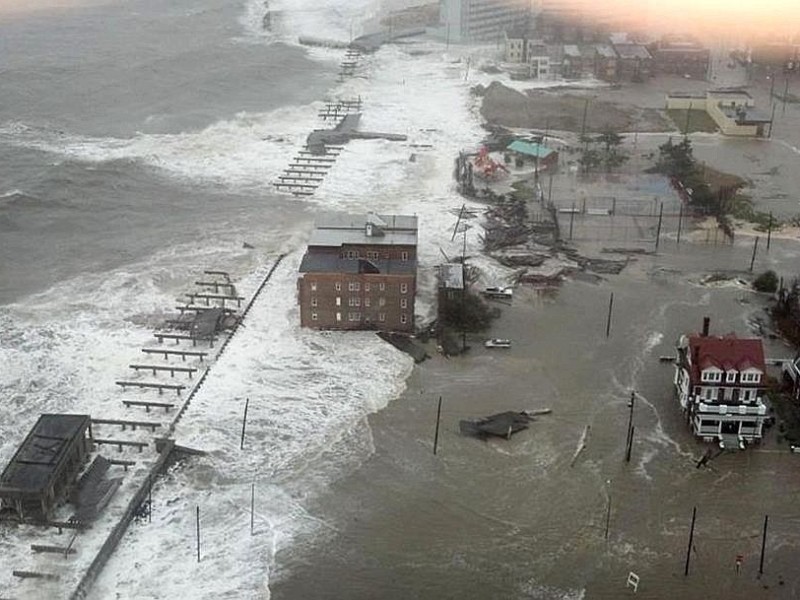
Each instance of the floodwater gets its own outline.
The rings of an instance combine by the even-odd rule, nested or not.
[[[493,328],[490,335],[514,339],[511,351],[485,350],[477,338],[466,357],[446,359],[437,356],[416,368],[405,395],[369,419],[376,453],[360,470],[336,484],[311,510],[331,528],[325,541],[280,557],[285,568],[275,575],[274,598],[620,598],[626,596],[625,581],[630,570],[641,577],[638,598],[796,598],[800,592],[800,575],[795,567],[800,538],[800,516],[795,499],[800,489],[797,457],[776,441],[774,429],[763,446],[720,456],[707,468],[694,468],[707,446],[692,440],[672,392],[673,367],[657,357],[671,354],[680,333],[699,330],[703,316],[712,316],[712,333],[752,334],[752,319],[764,316],[766,298],[735,284],[706,288],[698,280],[713,268],[747,277],[748,246],[694,246],[666,242],[658,256],[640,256],[623,273],[594,284],[572,280],[553,296],[522,289]],[[459,435],[457,421],[502,411],[551,407],[554,411],[509,440],[480,441]],[[624,462],[629,393],[635,391],[633,460]],[[768,261],[788,267],[797,259],[797,246],[774,244]],[[689,577],[684,571],[692,509],[698,507]],[[437,397],[444,398],[438,454],[432,455]],[[770,515],[763,576],[757,578],[764,515]],[[767,342],[766,356],[784,356],[790,352],[778,342]],[[612,291],[614,302],[610,337],[605,337],[607,309]],[[733,568],[738,554],[745,556],[739,575]],[[586,448],[574,458],[587,427]]]

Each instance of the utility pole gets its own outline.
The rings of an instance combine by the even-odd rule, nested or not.
[[[438,402],[436,423],[435,432],[433,452],[434,456],[437,454],[439,433],[440,421],[442,402],[442,396],[439,396]]]
[[[756,237],[754,244],[753,249],[749,271],[751,272],[753,271],[754,263],[756,256],[758,244],[760,238]]]
[[[660,205],[659,217],[658,221],[656,238],[655,245],[655,250],[657,251],[659,247],[661,228],[662,228],[663,210],[663,201]]]
[[[771,242],[771,235],[773,224],[773,214],[774,213],[770,212],[769,217],[768,231],[767,242],[767,251],[769,251]]]
[[[782,114],[783,115],[785,115],[788,96],[789,81],[788,76],[787,76],[785,80],[785,86],[783,99]]]
[[[197,562],[199,563],[201,559],[201,552],[200,529],[200,509],[198,505],[196,508],[196,543],[197,545],[196,550]]]
[[[588,143],[586,140],[586,128],[588,111],[589,103],[589,98],[587,98],[585,102],[582,121],[581,134],[581,140],[584,145],[584,152]]]
[[[768,515],[765,515],[762,538],[762,542],[760,558],[759,569],[759,578],[763,573],[764,560],[765,552],[765,548],[767,532],[768,524]]]
[[[611,480],[606,480],[607,492],[607,506],[605,528],[605,539],[608,540],[609,535],[611,512],[611,505],[612,507],[611,499],[611,495],[610,486]]]
[[[679,218],[678,223],[677,240],[677,244],[680,244],[681,238],[681,234],[683,214],[683,203],[681,200],[681,203],[679,207]]]
[[[247,416],[249,404],[249,398],[247,398],[244,410],[242,426],[241,434],[240,449],[243,449],[244,445]]]
[[[612,314],[614,296],[613,291],[610,296],[609,306],[608,311],[606,331],[606,338],[608,338],[610,334]]]
[[[570,216],[570,222],[569,235],[569,239],[572,240],[573,232],[573,227],[575,210],[576,210],[575,204],[573,201]]]
[[[684,575],[688,576],[689,573],[690,555],[693,543],[693,537],[696,519],[697,508],[696,505],[693,509],[689,540],[686,558]]]
[[[634,412],[635,392],[631,391],[630,399],[628,405],[630,409],[629,414],[629,418],[627,434],[626,462],[630,462],[634,432],[633,417]]]

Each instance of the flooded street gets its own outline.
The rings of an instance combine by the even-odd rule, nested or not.
[[[699,330],[704,315],[712,316],[711,333],[752,334],[751,319],[764,316],[766,298],[734,283],[712,288],[699,283],[703,275],[715,270],[747,274],[750,246],[679,245],[670,240],[656,256],[640,256],[620,274],[594,284],[572,280],[551,296],[521,288],[490,334],[515,340],[512,350],[485,350],[477,338],[466,357],[447,359],[437,356],[415,368],[405,395],[369,419],[376,451],[357,473],[334,485],[311,511],[329,526],[328,539],[283,557],[290,576],[276,575],[274,598],[458,598],[479,596],[489,598],[623,598],[629,570],[641,576],[638,598],[796,598],[800,592],[800,576],[795,567],[800,535],[798,458],[777,442],[774,428],[760,447],[722,455],[700,470],[694,466],[708,447],[693,440],[672,392],[673,366],[657,359],[672,353],[679,334]],[[502,411],[551,407],[553,411],[510,440],[480,441],[459,435],[458,421]],[[624,462],[629,391],[637,391],[634,415],[635,432],[631,463]],[[773,242],[769,262],[786,267],[796,263],[797,246]],[[698,507],[689,577],[684,572],[692,508]],[[443,396],[443,406],[438,456],[432,454],[437,398]],[[770,515],[763,577],[757,579],[763,520]],[[791,354],[780,342],[766,341],[767,357]],[[605,338],[607,308],[612,291],[615,301],[610,336]],[[588,425],[586,447],[571,464]],[[738,576],[734,568],[737,554],[745,557]]]

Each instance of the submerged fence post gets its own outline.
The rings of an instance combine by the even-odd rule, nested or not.
[[[761,238],[756,237],[753,248],[753,251],[751,259],[749,271],[751,272],[753,271],[754,263],[756,256],[758,245],[759,239]]]
[[[606,337],[608,338],[610,334],[612,314],[614,296],[613,291],[610,296],[610,299],[608,311],[606,331]]]
[[[768,515],[765,515],[762,538],[762,542],[760,558],[759,569],[759,576],[763,575],[764,558],[765,554],[765,546],[767,533],[768,523]]]
[[[679,209],[678,227],[677,236],[677,244],[680,244],[681,239],[681,235],[683,215],[683,203],[681,202]]]

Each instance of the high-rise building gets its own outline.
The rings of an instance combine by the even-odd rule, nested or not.
[[[502,41],[505,32],[513,27],[525,23],[529,20],[531,12],[531,0],[440,0],[440,19],[449,40],[454,41]]]

